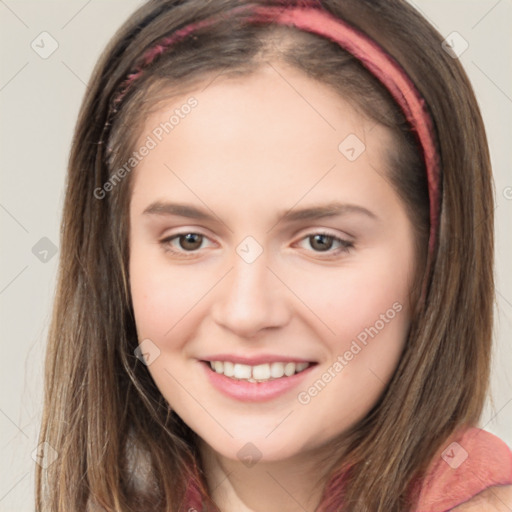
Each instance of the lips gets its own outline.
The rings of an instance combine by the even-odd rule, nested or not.
[[[201,360],[200,364],[210,384],[224,395],[233,399],[244,402],[260,402],[269,401],[290,392],[300,384],[313,370],[316,366],[316,363],[305,368],[304,370],[289,376],[262,381],[239,380],[217,372],[211,368],[210,362]]]

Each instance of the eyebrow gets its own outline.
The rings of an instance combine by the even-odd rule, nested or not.
[[[314,205],[306,208],[285,210],[279,212],[278,217],[280,222],[290,223],[307,220],[313,220],[349,214],[362,214],[374,220],[378,219],[377,215],[371,211],[359,205],[336,202],[331,202],[326,204]],[[157,201],[149,205],[143,212],[144,215],[172,215],[207,221],[213,221],[218,220],[218,217],[194,206],[185,204]]]

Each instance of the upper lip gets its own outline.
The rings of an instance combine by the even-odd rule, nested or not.
[[[200,360],[211,362],[212,361],[225,361],[253,366],[263,364],[277,362],[281,362],[288,363],[286,362],[303,363],[315,363],[313,361],[306,359],[281,355],[263,354],[256,356],[245,356],[229,354],[215,354],[217,355],[206,356]]]

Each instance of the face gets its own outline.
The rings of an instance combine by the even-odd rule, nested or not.
[[[414,272],[414,233],[403,204],[387,178],[387,154],[393,149],[390,132],[363,117],[331,89],[290,68],[274,63],[245,78],[220,78],[168,103],[148,117],[137,148],[147,144],[148,135],[155,144],[134,170],[130,208],[130,283],[140,348],[147,356],[148,370],[168,404],[216,453],[233,460],[248,456],[273,462],[317,450],[363,418],[377,401],[396,368],[408,332],[410,308],[407,303]],[[172,130],[166,124],[174,113]]]

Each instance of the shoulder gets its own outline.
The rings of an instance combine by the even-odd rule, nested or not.
[[[505,442],[489,432],[478,428],[470,427],[458,431],[447,439],[432,461],[421,487],[418,512],[445,512],[449,510],[460,512],[472,511],[491,512],[504,510],[508,512],[512,509],[510,494],[512,493],[512,452]]]
[[[507,485],[503,486],[492,486],[466,502],[452,509],[452,512],[509,512],[512,508],[512,485]]]

